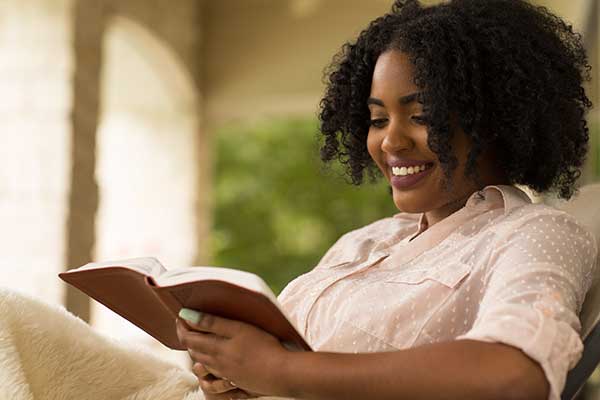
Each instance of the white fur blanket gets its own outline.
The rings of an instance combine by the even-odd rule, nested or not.
[[[191,372],[158,358],[142,347],[137,347],[104,336],[94,331],[90,326],[61,307],[24,294],[0,287],[0,400],[205,400],[196,378]],[[285,399],[277,397],[261,397],[262,400]]]
[[[157,358],[141,348],[137,349],[96,333],[85,323],[62,308],[4,288],[0,288],[0,400],[59,400],[76,399],[97,400],[101,399],[154,400],[199,400],[204,398],[198,387],[197,379],[192,373]]]

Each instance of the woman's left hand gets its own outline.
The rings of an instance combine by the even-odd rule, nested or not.
[[[178,338],[183,345],[187,347],[191,358],[196,362],[201,364],[214,375],[232,382],[239,388],[249,392],[272,396],[287,396],[287,389],[282,374],[289,352],[276,337],[254,326],[240,321],[233,320],[185,309],[180,315],[186,319],[178,318],[176,322]]]

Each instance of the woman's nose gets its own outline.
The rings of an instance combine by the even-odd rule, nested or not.
[[[410,137],[406,135],[400,127],[389,124],[381,145],[382,150],[387,153],[396,153],[405,150],[410,150],[414,145],[414,143]]]

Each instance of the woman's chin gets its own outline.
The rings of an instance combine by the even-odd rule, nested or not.
[[[428,209],[427,204],[431,202],[431,196],[425,192],[420,190],[418,191],[400,191],[394,188],[393,189],[393,200],[395,205],[399,211],[409,213],[421,213],[429,210]]]

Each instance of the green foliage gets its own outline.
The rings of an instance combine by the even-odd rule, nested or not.
[[[317,123],[313,120],[294,119],[264,122],[256,125],[235,125],[222,128],[216,134],[215,203],[212,251],[214,265],[234,267],[257,273],[267,282],[277,295],[292,278],[312,269],[328,248],[344,233],[398,212],[384,182],[357,187],[348,183],[341,175],[342,168],[338,164],[324,170],[318,157]]]

